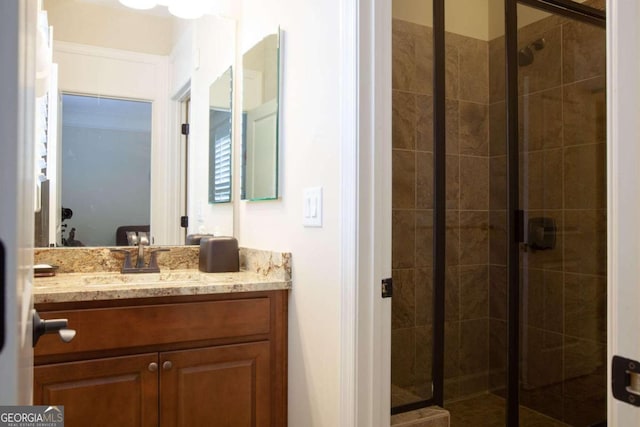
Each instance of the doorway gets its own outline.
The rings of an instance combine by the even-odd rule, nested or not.
[[[181,231],[179,234],[179,240],[181,244],[185,244],[188,233],[188,194],[189,154],[189,130],[191,107],[190,86],[183,90],[179,99],[179,104],[180,142],[180,212],[181,222],[180,220]]]
[[[602,426],[606,418],[606,110],[604,1],[573,2],[564,0],[488,2],[436,0],[412,4],[396,1],[393,5],[393,270],[395,289],[392,312],[392,414],[435,404],[450,410],[452,426],[550,425]]]
[[[61,237],[63,246],[116,246],[116,229],[122,226],[150,226],[152,102],[63,93],[62,97],[61,150],[61,205],[52,208],[63,210]]]

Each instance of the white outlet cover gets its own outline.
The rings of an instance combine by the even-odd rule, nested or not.
[[[322,227],[323,198],[322,191],[322,187],[313,187],[304,189],[303,200],[303,225],[306,227]]]

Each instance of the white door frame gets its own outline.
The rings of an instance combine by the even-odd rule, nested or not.
[[[342,302],[341,319],[341,426],[386,427],[390,424],[391,299],[381,299],[381,279],[391,276],[391,3],[383,0],[353,2],[345,0],[341,2],[341,34],[340,93],[342,142],[341,147],[341,186],[342,190],[341,247]]]
[[[638,26],[640,19],[640,4],[636,1],[607,0],[607,35],[608,139],[607,146],[608,204],[608,384],[611,384],[611,359],[615,355],[640,361],[640,336],[637,331],[640,326],[640,313],[637,308],[640,301],[640,222],[640,111],[640,30]],[[608,385],[608,424],[612,426],[640,426],[640,409],[614,399]]]
[[[5,250],[5,288],[4,292],[5,320],[5,337],[0,355],[0,405],[32,404],[33,357],[31,333],[31,310],[33,306],[31,294],[34,238],[35,148],[35,46],[37,18],[37,2],[29,0],[0,1],[0,97],[2,104],[0,113],[0,234]]]
[[[169,125],[170,144],[175,147],[179,147],[179,163],[177,166],[179,170],[177,174],[179,177],[179,200],[178,209],[176,217],[188,216],[188,172],[189,168],[188,155],[189,135],[182,135],[182,124],[190,124],[190,111],[191,83],[189,79],[188,81],[172,98],[170,105],[171,112],[170,116]],[[186,241],[187,229],[180,226],[177,243],[179,245],[184,245]]]

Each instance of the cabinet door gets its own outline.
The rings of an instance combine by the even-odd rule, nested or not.
[[[272,385],[270,357],[270,344],[266,342],[259,342],[181,351],[160,353],[161,370],[160,381],[160,415],[162,427],[258,427],[271,425]]]
[[[65,427],[102,427],[143,426],[156,427],[158,423],[158,353],[151,353],[133,356],[119,357],[38,366],[34,368],[34,404],[45,405],[64,405],[65,415]]]

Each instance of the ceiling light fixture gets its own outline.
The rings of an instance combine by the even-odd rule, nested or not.
[[[120,3],[133,9],[144,10],[150,9],[158,5],[167,6],[170,13],[178,18],[187,19],[197,19],[204,15],[206,8],[205,2],[201,0],[119,0]]]
[[[145,10],[153,8],[158,4],[155,0],[119,0],[119,2],[125,6],[135,9],[141,10]]]
[[[171,1],[168,7],[169,12],[173,15],[185,19],[196,19],[201,17],[204,13],[204,4],[199,0],[180,0],[178,1]]]

